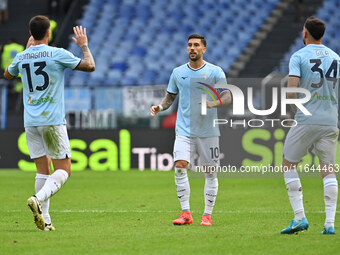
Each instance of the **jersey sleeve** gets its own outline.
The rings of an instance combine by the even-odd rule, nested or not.
[[[13,76],[18,76],[19,74],[19,70],[18,65],[19,67],[19,62],[18,55],[16,55],[11,64],[8,66],[8,70],[9,74],[11,74]]]
[[[216,72],[217,72],[215,78],[216,78],[216,82],[215,85],[223,85],[227,84],[227,81],[226,76],[223,70],[219,67]],[[219,94],[223,94],[222,93],[227,91],[230,89],[222,88],[218,88],[216,89]]]
[[[75,56],[70,52],[64,49],[60,49],[57,59],[57,63],[58,62],[65,68],[75,69],[79,64],[81,60],[81,59]]]
[[[290,59],[289,64],[289,76],[294,76],[301,77],[300,62],[300,58],[297,54],[293,54]]]
[[[169,80],[167,91],[168,92],[172,94],[178,94],[178,89],[175,78],[174,72],[172,72],[172,73]]]

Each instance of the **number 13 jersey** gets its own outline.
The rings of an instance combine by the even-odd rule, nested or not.
[[[75,69],[82,59],[76,57],[70,52],[61,48],[57,48],[42,44],[43,45],[32,46],[22,52],[17,54],[12,63],[8,68],[8,72],[13,76],[17,76],[20,72],[23,85],[24,122],[24,126],[34,126],[55,125],[66,124],[65,116],[64,95],[64,71],[66,68]]]
[[[338,120],[338,90],[340,73],[339,68],[339,56],[329,48],[323,45],[309,44],[292,55],[289,64],[289,76],[293,76],[300,77],[299,87],[309,90],[311,94],[311,99],[303,106],[313,115],[305,115],[298,109],[294,119],[299,123],[297,124],[316,125],[320,125],[337,126]],[[302,94],[298,94],[299,99],[306,96]]]

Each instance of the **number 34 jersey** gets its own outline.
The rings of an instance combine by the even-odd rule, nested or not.
[[[22,78],[23,88],[24,120],[25,127],[30,126],[58,125],[66,123],[65,117],[64,94],[64,71],[66,68],[75,69],[82,59],[74,56],[71,52],[66,50],[41,44],[43,45],[32,46],[22,52],[17,54],[12,63],[8,68],[8,72],[13,76],[17,76],[20,72]]]
[[[309,90],[311,94],[311,99],[303,105],[312,115],[305,115],[298,109],[294,119],[299,123],[297,124],[316,125],[322,125],[337,126],[338,120],[338,90],[340,73],[339,66],[340,57],[329,48],[323,45],[309,44],[292,55],[289,64],[289,76],[293,76],[300,77],[299,87]],[[298,94],[299,99],[306,96],[302,94]]]

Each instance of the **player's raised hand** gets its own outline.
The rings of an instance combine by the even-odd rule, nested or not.
[[[30,36],[30,37],[27,43],[26,48],[26,49],[33,45],[34,45],[34,40],[33,36]]]
[[[161,109],[159,105],[155,106],[152,106],[150,109],[150,114],[151,116],[155,116],[157,113],[161,111]]]
[[[86,33],[86,28],[84,28],[81,26],[75,26],[77,27],[73,27],[73,32],[74,30],[75,37],[72,37],[73,41],[80,47],[86,46],[88,45],[88,41]]]

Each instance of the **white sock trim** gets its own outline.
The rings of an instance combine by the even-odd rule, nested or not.
[[[40,191],[36,193],[36,196],[40,203],[41,202],[45,201],[48,199],[53,195],[58,192],[60,188],[64,185],[68,178],[68,174],[65,170],[59,169],[57,169],[53,174],[49,176],[44,185],[40,190]]]
[[[284,171],[284,176],[285,184],[288,184],[295,181],[300,181],[299,175],[298,174],[296,170],[297,169],[291,169],[289,170],[285,172]]]
[[[56,175],[62,174],[60,175],[64,178],[59,180],[62,182],[61,185],[65,184],[69,176],[67,172],[65,170],[61,169],[57,169],[51,176],[55,177],[52,175],[58,174]]]
[[[46,179],[50,176],[49,175],[41,174],[37,173],[35,178],[38,179]]]
[[[338,180],[337,182],[336,175],[334,174],[330,174],[328,175],[323,178],[323,183],[325,188],[326,187],[332,185],[338,186],[336,185],[338,185]]]

